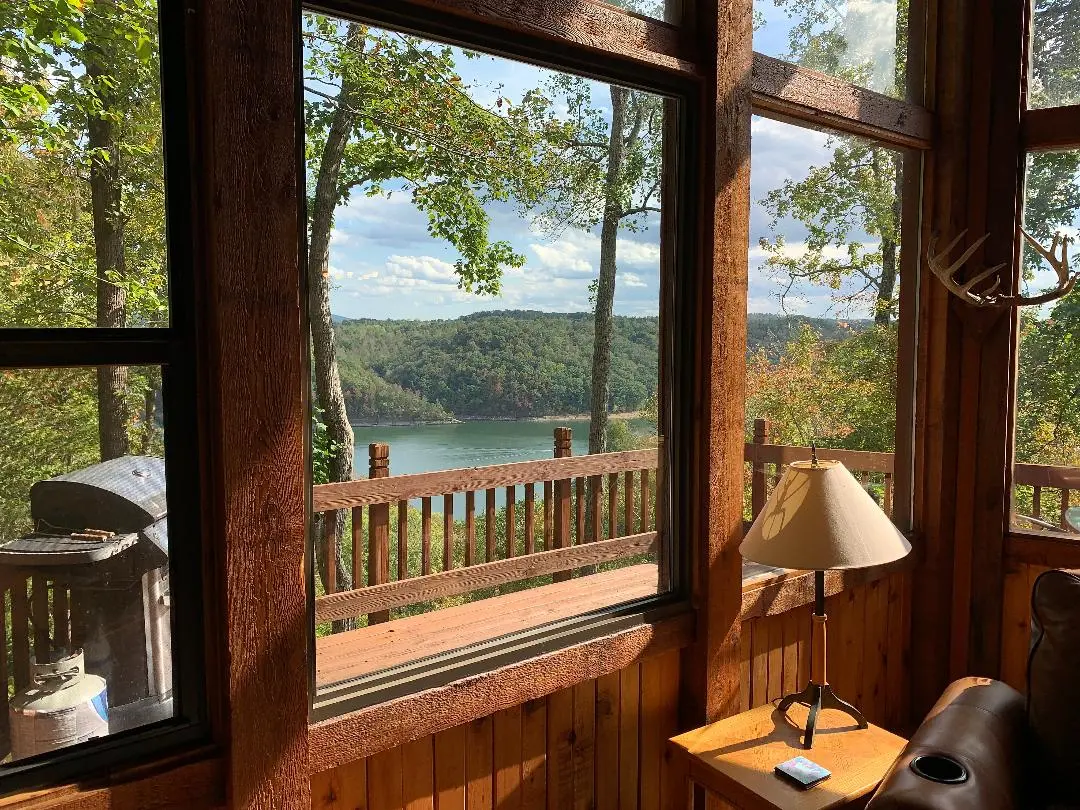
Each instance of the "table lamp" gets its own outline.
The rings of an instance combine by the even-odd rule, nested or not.
[[[815,608],[812,620],[812,651],[810,681],[805,690],[784,697],[778,705],[778,710],[785,711],[796,702],[806,705],[809,710],[803,746],[811,749],[818,713],[823,708],[839,709],[855,719],[861,729],[868,724],[859,710],[835,695],[826,678],[826,628],[824,574],[825,569],[852,569],[888,563],[907,556],[911,546],[870,495],[839,461],[817,460],[816,448],[812,448],[812,460],[789,464],[763,509],[756,518],[740,547],[742,557],[761,564],[792,569],[814,570],[815,576]]]

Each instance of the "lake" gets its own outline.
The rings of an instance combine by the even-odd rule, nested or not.
[[[368,469],[368,445],[376,441],[390,444],[390,474],[397,475],[552,458],[555,427],[569,427],[573,430],[572,445],[574,455],[585,454],[588,449],[588,420],[561,420],[557,421],[484,421],[408,426],[355,426],[355,477],[366,478]],[[464,514],[464,494],[455,497],[455,516]],[[505,506],[505,491],[501,487],[497,492],[497,509]],[[432,498],[432,511],[441,513],[443,503],[441,498]],[[519,488],[518,499],[523,499],[523,488]]]

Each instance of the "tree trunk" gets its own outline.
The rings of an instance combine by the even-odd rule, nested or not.
[[[124,279],[125,273],[124,225],[122,207],[122,183],[119,153],[114,122],[107,117],[90,115],[88,119],[87,146],[94,155],[90,170],[91,199],[97,285],[96,320],[97,327],[110,328],[124,327],[126,323],[126,291],[112,281]],[[129,410],[125,396],[128,378],[128,368],[120,366],[104,366],[97,369],[99,438],[100,453],[102,461],[129,454],[129,440],[127,430]],[[87,75],[97,88],[105,111],[112,112],[109,93],[103,86],[104,69],[99,49],[88,45]]]
[[[622,213],[622,201],[618,195],[625,155],[624,133],[628,90],[613,85],[610,89],[612,102],[612,119],[609,138],[605,190],[605,204],[602,222],[599,270],[594,317],[594,338],[590,408],[589,453],[606,452],[608,415],[610,394],[611,358],[613,323],[613,306],[616,278],[616,253],[618,228]]]
[[[894,169],[894,200],[892,206],[892,228],[890,234],[882,236],[882,272],[877,292],[875,312],[875,323],[879,325],[889,325],[893,309],[898,273],[898,244],[900,221],[902,210],[902,163],[899,155],[888,155]]]
[[[312,344],[315,398],[325,424],[330,445],[328,475],[331,482],[349,481],[353,476],[354,437],[347,413],[336,358],[336,342],[330,306],[328,261],[330,237],[335,210],[340,199],[339,180],[345,148],[356,122],[356,114],[353,108],[356,84],[352,74],[346,71],[320,161],[315,193],[310,212],[310,237],[307,267],[309,287],[308,305]],[[317,537],[315,545],[317,566],[325,589],[329,572],[324,537],[333,538],[339,588],[353,580],[343,558],[341,544],[346,512],[341,511],[324,514],[325,528]],[[364,27],[352,22],[346,34],[346,47],[359,51],[364,41]],[[353,587],[361,586],[359,569]]]

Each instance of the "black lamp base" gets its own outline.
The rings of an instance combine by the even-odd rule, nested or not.
[[[791,694],[783,698],[777,706],[780,712],[785,712],[795,703],[799,703],[808,707],[809,711],[804,739],[804,749],[811,749],[818,715],[822,708],[829,708],[841,711],[852,717],[857,723],[860,729],[868,728],[868,724],[861,712],[852,705],[836,696],[829,684],[818,684],[811,682],[803,691]]]

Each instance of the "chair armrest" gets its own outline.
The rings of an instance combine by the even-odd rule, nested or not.
[[[885,778],[866,810],[919,810],[926,807],[941,810],[1009,810],[1019,806],[1025,771],[1024,758],[1026,731],[1025,701],[1022,695],[1004,683],[986,678],[966,678],[953,682],[927,716]],[[917,756],[943,755],[961,764],[967,773],[966,781],[950,784],[932,781],[914,772],[910,765]]]

